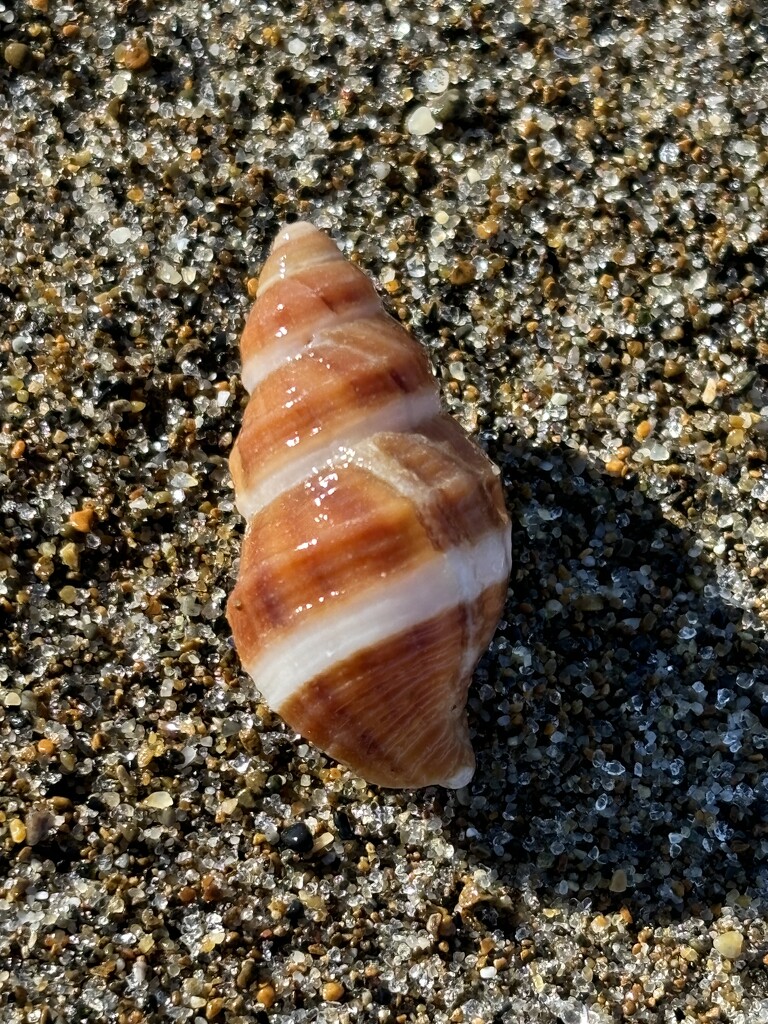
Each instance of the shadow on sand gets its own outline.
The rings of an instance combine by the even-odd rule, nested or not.
[[[565,449],[514,452],[503,468],[513,528],[513,596],[493,647],[479,667],[469,706],[479,771],[451,828],[451,840],[470,866],[492,868],[500,882],[516,890],[534,889],[543,905],[581,904],[606,913],[627,906],[636,921],[710,917],[713,908],[735,894],[757,897],[768,884],[768,781],[764,751],[768,748],[768,644],[733,594],[724,597],[714,564],[696,535],[669,523],[656,502],[640,491],[632,478],[617,481]],[[680,492],[679,506],[696,499]]]

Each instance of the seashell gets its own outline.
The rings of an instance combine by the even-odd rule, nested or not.
[[[463,786],[472,778],[475,762],[464,708],[475,664],[490,641],[504,604],[511,561],[510,528],[497,469],[442,407],[425,351],[385,310],[369,278],[344,259],[332,240],[307,222],[281,229],[261,273],[255,302],[241,339],[242,379],[250,397],[230,461],[238,508],[247,521],[238,579],[226,609],[241,660],[267,702],[293,729],[373,783],[388,787]]]

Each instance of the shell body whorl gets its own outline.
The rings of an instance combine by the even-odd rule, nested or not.
[[[298,732],[375,784],[404,788],[438,784],[456,788],[469,782],[475,767],[465,714],[466,695],[476,663],[489,642],[504,604],[510,567],[510,529],[497,470],[442,408],[425,352],[403,327],[387,316],[368,277],[344,259],[332,240],[310,224],[298,223],[281,229],[262,271],[256,300],[242,337],[243,381],[251,396],[230,461],[238,507],[248,522],[238,580],[226,610],[241,660],[269,705]]]

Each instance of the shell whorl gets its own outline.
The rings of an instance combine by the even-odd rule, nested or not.
[[[255,303],[242,336],[243,383],[251,395],[230,461],[238,507],[248,522],[237,581],[227,608],[240,659],[269,704],[298,732],[372,782],[389,787],[463,786],[471,779],[475,765],[464,708],[474,666],[490,640],[503,607],[510,568],[510,530],[497,469],[442,409],[425,351],[385,312],[369,278],[345,259],[331,239],[308,223],[282,228],[262,269]]]

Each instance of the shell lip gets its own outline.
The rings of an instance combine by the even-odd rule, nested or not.
[[[468,764],[463,766],[451,776],[444,780],[434,783],[445,788],[457,790],[461,789],[468,785],[474,776],[475,772],[475,764]]]

